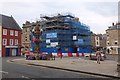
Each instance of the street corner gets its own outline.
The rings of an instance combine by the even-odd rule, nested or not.
[[[6,62],[13,63],[25,63],[25,59],[24,58],[20,59],[22,58],[18,59],[11,59],[6,61]]]

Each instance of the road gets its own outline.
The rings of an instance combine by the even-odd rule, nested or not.
[[[62,70],[48,68],[35,66],[26,65],[24,64],[25,65],[19,64],[14,63],[6,62],[11,59],[22,58],[20,57],[6,57],[8,58],[3,58],[2,61],[2,71],[1,71],[3,75],[3,78],[25,78],[29,79],[36,78],[106,78],[104,77],[98,76],[86,74],[74,72]]]

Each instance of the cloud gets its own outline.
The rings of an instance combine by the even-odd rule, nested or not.
[[[89,10],[95,12],[98,14],[105,16],[105,17],[110,16],[114,16],[118,14],[118,3],[116,2],[93,2],[89,4],[85,7]]]
[[[105,28],[106,30],[108,26],[111,25],[112,22],[116,22],[117,20],[117,3],[118,5],[117,0],[115,0],[113,1],[117,1],[116,2],[112,2],[113,0],[111,0],[110,0],[111,2],[107,2],[109,0],[107,0],[104,2],[99,2],[100,0],[99,0],[96,2],[93,0],[88,2],[87,0],[82,0],[82,3],[81,0],[58,0],[60,1],[54,0],[39,0],[41,1],[35,0],[29,0],[21,1],[21,0],[17,2],[13,0],[13,2],[7,2],[3,1],[2,4],[3,4],[2,11],[1,13],[7,15],[13,15],[13,16],[22,28],[22,24],[25,23],[26,20],[30,21],[34,21],[40,18],[40,14],[47,14],[51,15],[57,13],[61,13],[70,12],[74,14],[75,16],[80,18],[80,21],[90,26],[91,30],[96,33],[105,33]],[[104,0],[101,0],[102,1]]]

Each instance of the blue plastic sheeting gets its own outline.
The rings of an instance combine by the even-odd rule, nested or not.
[[[92,49],[90,48],[79,48],[79,51],[77,52],[82,53],[91,53],[92,51]]]
[[[77,52],[82,53],[91,53],[92,51],[92,49],[90,48],[79,48],[79,51],[77,51],[77,49],[72,48],[68,48],[68,51],[64,50],[67,48],[61,48],[61,50],[57,50],[57,48],[53,47],[55,48],[41,48],[40,50],[41,52],[54,53],[62,52],[63,53],[70,53],[68,52],[75,53]],[[33,51],[30,52],[34,52],[34,48]]]
[[[61,48],[61,50],[57,50],[56,48],[42,48],[41,50],[42,52],[55,53],[59,52],[66,53],[70,53],[68,52],[75,53],[77,52],[77,48],[76,50],[73,48],[68,48],[68,51],[65,51],[66,48]],[[78,52],[81,53],[91,53],[92,49],[91,51],[91,48],[80,48]]]
[[[42,52],[46,52],[50,53],[53,52],[57,52],[61,51],[62,53],[71,52],[76,52],[78,51],[74,48],[73,47],[79,46],[80,48],[79,52],[82,53],[82,52],[86,53],[91,52],[91,46],[90,48],[91,43],[91,39],[90,38],[91,32],[89,28],[90,27],[86,25],[77,20],[74,19],[76,18],[69,16],[62,16],[64,21],[59,23],[64,23],[62,25],[62,27],[65,26],[63,27],[68,27],[70,28],[66,30],[65,28],[65,30],[59,29],[55,29],[47,30],[42,32],[42,43],[40,44],[41,50]],[[56,47],[60,47],[62,49],[58,51],[55,47],[51,46],[51,43],[55,43],[53,42],[58,42],[58,46],[57,44]],[[31,44],[34,52],[34,50],[35,44],[31,42]],[[75,40],[73,40],[73,36],[75,36],[78,38]],[[68,51],[65,51],[65,48],[68,48]],[[33,37],[33,36],[30,37],[32,41]],[[46,26],[49,27],[49,26],[50,25]],[[54,23],[57,24],[58,24],[58,23]],[[55,26],[57,25],[52,25]],[[59,25],[60,26],[62,24]],[[49,39],[51,40],[48,40]],[[84,47],[85,46],[87,47]]]
[[[66,47],[62,47],[61,50],[57,50],[57,48],[53,47],[55,48],[42,48],[40,49],[42,53],[43,52],[54,53],[62,52],[63,53],[67,53],[71,52],[72,53],[76,53],[77,52],[77,48],[76,50],[73,48],[68,47],[69,48]],[[68,50],[69,51],[64,50],[67,48]]]

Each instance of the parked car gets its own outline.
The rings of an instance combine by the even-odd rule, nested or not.
[[[91,61],[92,60],[97,60],[97,57],[95,52],[93,54],[92,52],[89,56]],[[106,55],[102,53],[101,54],[101,59],[99,60],[104,61],[106,59]]]

